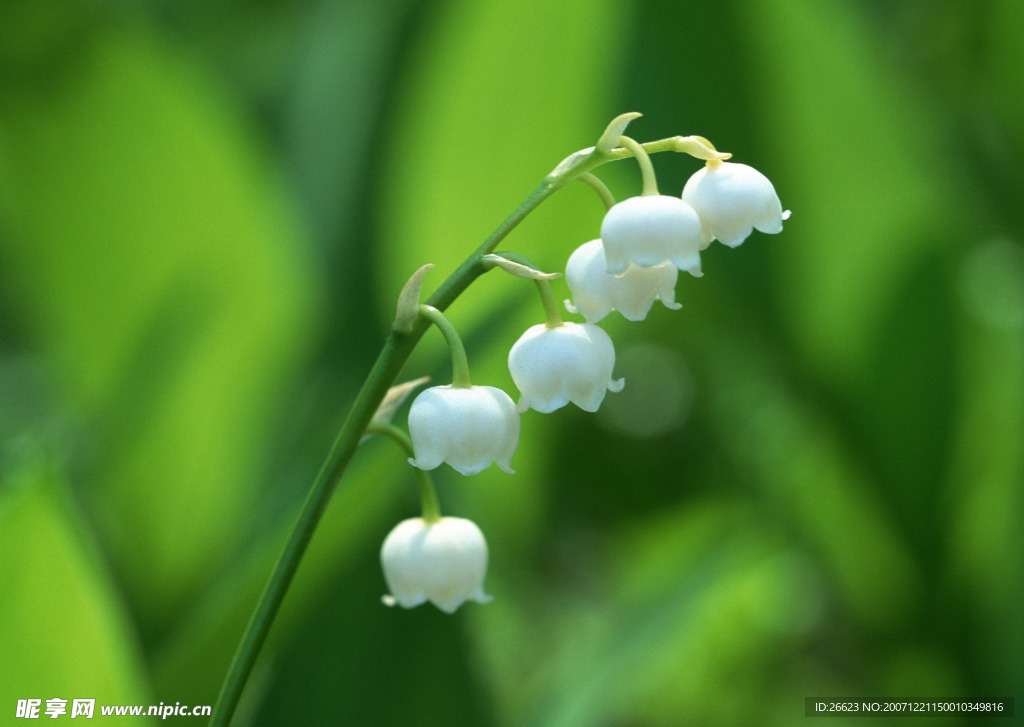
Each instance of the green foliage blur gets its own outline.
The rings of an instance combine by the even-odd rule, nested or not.
[[[514,477],[492,469],[469,480],[446,468],[436,472],[443,511],[476,521],[490,541],[489,605],[466,604],[451,618],[430,607],[385,609],[378,550],[389,529],[417,512],[415,479],[399,450],[385,440],[365,443],[330,504],[251,681],[235,724],[599,727],[790,725],[804,720],[804,699],[1021,700],[1024,677],[1024,120],[1024,5],[1017,0],[638,0],[390,0],[153,0],[143,3],[12,0],[0,4],[0,724],[13,723],[17,699],[95,698],[98,704],[212,704],[247,618],[306,491],[385,336],[401,282],[427,262],[429,292],[569,153],[590,145],[617,113],[642,111],[629,133],[643,141],[696,133],[769,176],[793,216],[780,236],[754,235],[735,251],[715,243],[704,255],[704,278],[680,275],[675,313],[657,305],[644,324],[606,318],[627,387],[591,416],[573,408],[525,415]],[[466,341],[475,380],[515,392],[505,364],[508,347],[543,314],[530,283],[492,272],[449,310]],[[558,271],[574,248],[598,235],[602,205],[585,185],[570,186],[545,203],[503,245]],[[450,376],[441,336],[429,332],[403,378]],[[688,156],[656,155],[661,192],[676,195],[699,164]],[[636,165],[627,161],[598,170],[620,199],[640,191]],[[920,724],[977,725],[970,716],[943,715]]]

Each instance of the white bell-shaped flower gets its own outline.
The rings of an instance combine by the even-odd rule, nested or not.
[[[712,162],[693,174],[684,186],[681,198],[695,209],[703,226],[702,250],[715,238],[730,247],[737,247],[749,236],[754,228],[764,233],[775,234],[782,231],[783,221],[789,217],[789,212],[783,212],[779,198],[771,182],[762,174],[748,165],[728,162]]]
[[[601,228],[601,237],[604,247],[608,273],[617,275],[624,272],[630,263],[639,267],[651,267],[668,262],[699,277],[701,273],[699,253],[702,235],[700,218],[691,206],[680,198],[662,195],[647,195],[629,198],[613,206],[604,217]]]
[[[431,523],[421,518],[411,518],[399,523],[385,539],[381,552],[382,568],[390,593],[383,598],[384,603],[390,606],[397,604],[405,608],[412,608],[429,600],[444,612],[453,613],[466,599],[484,603],[492,599],[482,590],[488,559],[488,550],[483,534],[473,522],[462,518],[445,517]]]
[[[643,321],[656,300],[661,299],[665,307],[676,310],[682,306],[674,301],[674,290],[678,276],[678,269],[670,263],[663,263],[650,267],[638,267],[630,264],[619,276],[608,274],[603,242],[599,239],[586,243],[575,250],[569,258],[566,268],[566,281],[573,295],[572,301],[564,301],[569,312],[582,314],[589,323],[596,323],[616,309],[629,321]]]
[[[487,468],[493,460],[504,472],[514,473],[510,460],[517,446],[520,432],[520,416],[511,398],[500,389],[488,386],[457,387],[452,385],[430,387],[419,394],[411,406],[408,418],[408,424],[415,455],[409,462],[420,469],[431,470],[446,462],[465,476],[475,474]]]
[[[543,413],[549,413],[571,402],[586,411],[593,412],[598,409],[608,390],[615,392],[622,390],[624,381],[611,379],[615,361],[614,346],[609,336],[599,327],[588,323],[578,324],[569,322],[554,327],[538,324],[528,329],[511,348],[508,359],[510,373],[521,394],[518,407],[521,412],[531,408]]]

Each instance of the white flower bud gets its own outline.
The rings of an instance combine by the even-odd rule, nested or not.
[[[518,407],[521,412],[531,408],[543,413],[549,413],[571,402],[586,411],[593,412],[598,409],[607,391],[620,392],[624,383],[622,379],[615,381],[611,379],[615,361],[614,346],[609,336],[600,328],[591,324],[577,324],[569,322],[553,328],[538,324],[528,329],[511,348],[508,359],[510,373],[521,394]]]
[[[601,229],[601,239],[604,245],[608,274],[622,274],[630,263],[640,267],[651,267],[670,261],[677,269],[689,271],[694,276],[701,276],[699,252],[702,236],[700,219],[691,206],[680,198],[662,195],[648,195],[629,198],[613,206],[604,217]]]
[[[573,302],[564,302],[570,312],[582,314],[589,323],[595,323],[609,314],[611,310],[617,310],[629,321],[643,321],[656,299],[661,299],[665,307],[676,310],[682,306],[674,301],[674,289],[678,276],[677,268],[669,262],[649,267],[638,267],[630,264],[618,277],[607,272],[603,243],[598,239],[584,244],[572,253],[566,265],[566,281],[573,295]]]
[[[748,165],[728,162],[710,163],[692,175],[685,185],[681,197],[695,209],[703,226],[702,250],[715,238],[730,247],[738,247],[751,233],[753,228],[772,235],[782,231],[782,222],[789,217],[789,212],[783,212],[780,201],[771,182],[762,174]]]
[[[420,469],[431,470],[445,462],[464,475],[476,474],[489,466],[492,460],[505,472],[514,473],[510,461],[518,443],[520,428],[519,414],[510,397],[501,390],[490,386],[458,387],[447,385],[428,388],[419,394],[410,408],[408,424],[415,455],[409,462]]]
[[[397,525],[385,539],[381,552],[381,562],[390,594],[383,597],[383,602],[390,606],[397,604],[405,608],[412,608],[429,600],[444,612],[453,613],[466,599],[486,603],[492,598],[483,591],[483,582],[487,567],[488,553],[484,536],[473,522],[462,518],[444,517],[430,524],[421,518],[407,519]]]

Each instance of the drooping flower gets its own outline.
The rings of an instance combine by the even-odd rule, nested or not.
[[[754,228],[764,233],[775,234],[782,231],[783,221],[789,217],[789,212],[783,212],[779,198],[771,182],[760,172],[745,164],[728,162],[711,162],[690,177],[683,188],[682,199],[695,209],[703,227],[702,250],[715,238],[730,247],[737,247],[749,236]]]
[[[615,361],[614,346],[609,336],[599,327],[588,323],[580,324],[568,322],[555,327],[539,324],[531,327],[518,339],[511,349],[508,358],[510,373],[521,394],[518,408],[520,412],[532,408],[543,413],[549,413],[571,402],[586,411],[593,412],[598,409],[607,391],[617,392],[622,389],[624,381],[611,379]]]
[[[638,267],[630,264],[624,272],[616,276],[607,272],[607,265],[602,241],[598,239],[585,243],[572,253],[566,265],[566,281],[573,295],[572,302],[566,300],[565,305],[570,312],[583,314],[588,323],[596,323],[616,309],[629,321],[644,320],[655,300],[661,299],[665,307],[676,310],[682,306],[674,301],[674,289],[678,276],[678,269],[670,263],[663,263],[650,267]]]
[[[617,275],[624,272],[630,263],[639,267],[651,267],[667,262],[698,277],[701,273],[699,253],[702,233],[700,219],[690,204],[677,197],[661,195],[647,195],[629,198],[613,206],[604,217],[601,228],[601,239],[604,246],[608,273]]]
[[[482,533],[474,523],[463,518],[444,517],[431,523],[421,518],[413,518],[402,521],[389,533],[382,546],[381,559],[384,574],[390,593],[383,598],[384,603],[390,606],[397,604],[405,608],[412,608],[429,600],[446,613],[453,613],[466,599],[486,603],[492,598],[483,591],[483,581],[486,573],[488,554],[486,542]]]
[[[520,428],[519,414],[511,398],[500,389],[488,386],[474,386],[462,387],[447,385],[428,388],[419,394],[410,408],[408,424],[415,455],[409,462],[420,469],[431,470],[446,462],[465,476],[475,474],[487,468],[493,460],[504,472],[514,473],[510,461],[518,443]]]

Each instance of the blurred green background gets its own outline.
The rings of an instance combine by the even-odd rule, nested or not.
[[[490,540],[489,605],[467,604],[451,618],[432,608],[385,609],[377,550],[393,524],[416,513],[415,477],[394,445],[373,440],[361,449],[326,514],[251,681],[236,724],[563,726],[788,725],[803,721],[804,697],[950,700],[1024,696],[1024,207],[1023,5],[1017,0],[640,0],[157,1],[142,3],[11,0],[0,5],[0,723],[13,722],[17,698],[95,698],[99,704],[213,703],[236,642],[302,498],[385,335],[400,283],[427,261],[430,290],[566,155],[592,143],[615,114],[642,111],[629,133],[642,140],[697,133],[768,175],[793,216],[780,236],[755,235],[736,251],[717,244],[704,254],[704,279],[680,276],[677,313],[658,307],[639,325],[608,317],[626,387],[592,416],[575,409],[526,414],[513,477],[492,468],[473,479],[437,471],[443,510],[476,521]],[[478,282],[449,312],[466,339],[475,381],[515,391],[504,363],[510,344],[543,314],[529,283],[494,274]],[[545,202],[504,244],[554,271],[600,228],[601,203],[580,184]],[[403,378],[450,376],[441,336],[428,334]],[[675,195],[698,164],[687,156],[655,156],[662,192]],[[626,161],[599,172],[621,198],[639,191],[636,166]],[[920,724],[1012,724],[950,715]]]

